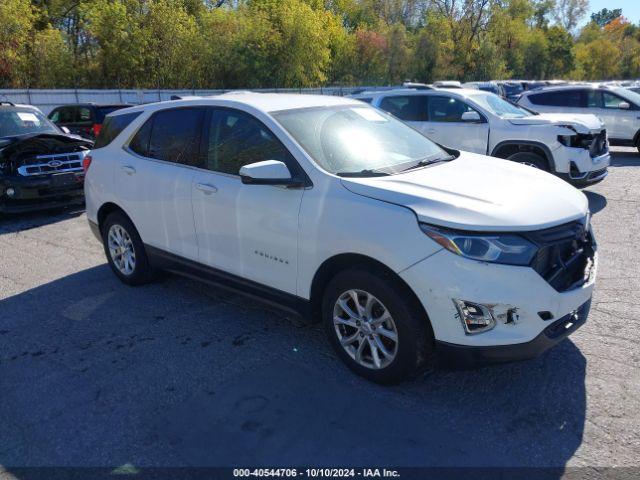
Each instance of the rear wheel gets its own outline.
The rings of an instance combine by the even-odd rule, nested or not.
[[[123,282],[129,285],[141,285],[147,283],[153,279],[153,271],[150,265],[141,239],[133,223],[123,214],[119,212],[114,212],[107,217],[102,227],[103,245],[110,266],[118,278]]]
[[[508,157],[508,161],[509,160],[525,165],[533,167],[541,170],[548,171],[547,163],[544,158],[539,155],[535,153],[529,152],[518,152]]]
[[[386,384],[400,382],[416,371],[428,358],[433,348],[433,337],[430,326],[422,310],[395,279],[356,269],[342,272],[332,279],[325,290],[322,308],[323,319],[330,341],[340,357],[353,371],[372,381]]]

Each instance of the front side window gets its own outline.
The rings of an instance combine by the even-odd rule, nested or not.
[[[288,110],[272,113],[273,117],[290,133],[322,169],[331,173],[342,175],[392,174],[406,169],[410,165],[419,162],[450,158],[449,154],[415,130],[387,113],[364,105],[346,105],[342,106],[305,108]]]
[[[29,109],[9,110],[2,109],[0,112],[0,137],[16,136],[21,135],[37,133],[60,133],[60,131],[45,117],[38,111]]]
[[[604,108],[613,109],[619,109],[619,104],[626,101],[621,98],[608,92],[602,92],[603,104]]]
[[[290,163],[290,155],[288,151],[262,123],[251,115],[240,111],[229,109],[215,109],[211,117],[206,164],[206,168],[210,170],[239,176],[240,167],[253,163],[268,160],[275,160]]]
[[[462,117],[463,113],[475,111],[463,101],[451,97],[439,96],[430,96],[428,109],[429,113],[429,121],[434,122],[463,122]]]
[[[140,155],[160,160],[191,166],[200,166],[199,155],[199,146],[201,135],[201,131],[205,110],[201,108],[176,108],[159,111],[153,114],[136,134],[130,143],[129,148]]]
[[[423,95],[407,95],[403,96],[391,96],[383,98],[380,103],[380,108],[389,113],[404,121],[427,121],[427,97]]]
[[[76,120],[76,107],[62,107],[59,112],[59,123],[74,123]]]

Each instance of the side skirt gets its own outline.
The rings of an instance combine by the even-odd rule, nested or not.
[[[275,307],[295,313],[307,319],[311,319],[311,302],[303,298],[223,271],[176,255],[145,244],[145,248],[150,264],[155,268],[172,272],[186,277],[205,282],[220,288],[247,296]]]

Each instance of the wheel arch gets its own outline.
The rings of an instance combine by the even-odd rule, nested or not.
[[[340,272],[350,269],[362,268],[382,275],[394,282],[407,296],[422,315],[433,335],[433,329],[427,311],[411,287],[395,272],[390,268],[381,262],[371,257],[365,255],[353,253],[342,253],[329,258],[322,263],[316,272],[312,281],[310,291],[310,313],[313,320],[318,321],[321,317],[321,309],[323,293],[327,284]]]
[[[126,216],[132,224],[133,222],[127,212],[118,205],[112,202],[106,202],[99,208],[97,213],[98,227],[101,233],[104,223],[104,222],[109,215],[114,212],[119,212]]]
[[[506,159],[513,154],[521,152],[529,152],[539,154],[546,162],[550,173],[551,172],[557,172],[551,151],[548,147],[542,143],[533,141],[513,140],[507,140],[499,143],[495,146],[490,155],[494,157]]]

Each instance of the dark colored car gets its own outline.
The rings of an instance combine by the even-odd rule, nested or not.
[[[114,111],[132,106],[127,104],[118,104],[100,105],[88,103],[89,104],[74,104],[61,106],[56,108],[49,113],[48,118],[59,127],[66,127],[70,132],[95,141],[101,129],[106,115]]]
[[[75,135],[66,133],[52,123],[36,108],[25,105],[19,105],[3,102],[0,106],[0,213],[18,213],[35,210],[53,208],[73,204],[82,204],[84,200],[83,186],[85,161],[89,161],[88,153],[94,142]]]

